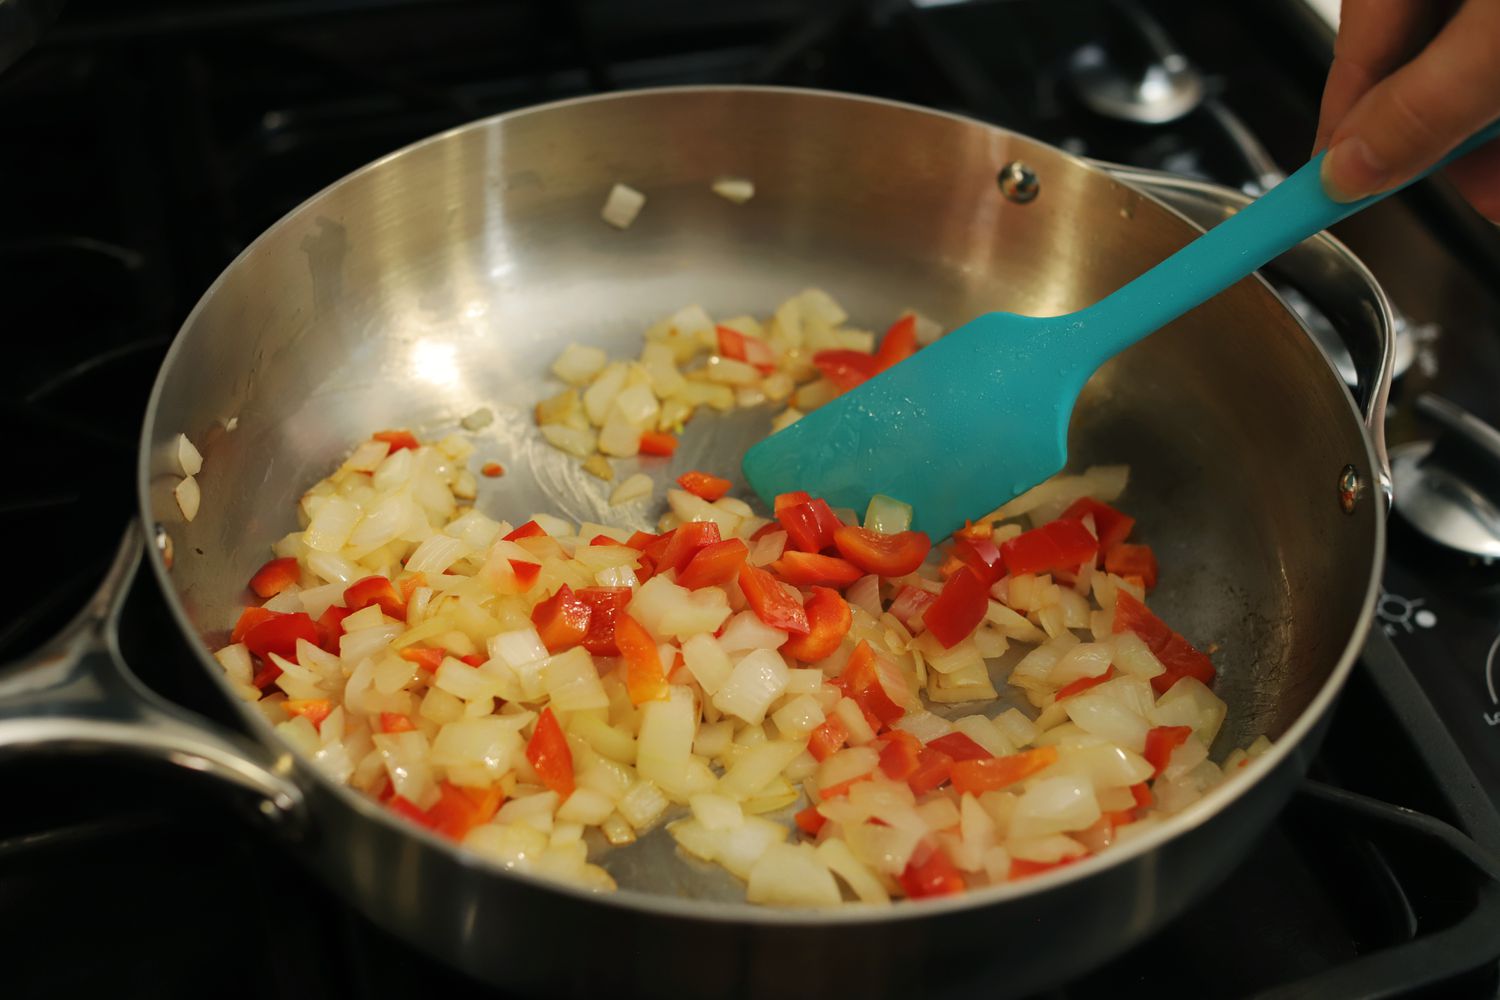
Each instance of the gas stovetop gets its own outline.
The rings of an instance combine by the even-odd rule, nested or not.
[[[53,634],[89,595],[132,513],[131,476],[138,423],[160,357],[193,301],[240,248],[304,197],[375,156],[457,123],[523,105],[607,89],[685,83],[776,83],[858,91],[975,115],[1088,155],[1254,187],[1271,161],[1294,166],[1306,155],[1330,39],[1300,3],[1211,4],[1174,0],[1146,4],[1201,72],[1205,102],[1169,125],[1109,119],[1083,101],[1075,85],[1079,58],[1140,64],[1135,23],[1101,0],[1005,0],[948,4],[799,0],[511,3],[452,0],[250,0],[234,5],[73,0],[38,50],[0,76],[0,177],[11,196],[0,219],[1,313],[16,345],[0,376],[21,474],[0,485],[0,507],[16,566],[48,566],[45,575],[6,575],[0,657],[13,659]],[[1379,627],[1340,704],[1309,781],[1249,858],[1200,904],[1141,947],[1050,996],[1378,995],[1429,986],[1437,996],[1495,996],[1500,945],[1500,819],[1500,566],[1434,543],[1431,510],[1396,517]],[[113,766],[37,762],[7,770],[11,807],[0,810],[0,922],[6,929],[4,995],[18,999],[107,990],[114,996],[197,997],[205,990],[245,997],[379,997],[475,988],[389,939],[306,876],[291,876],[276,848],[186,780],[146,780]],[[1420,399],[1430,393],[1500,427],[1500,239],[1430,184],[1368,211],[1339,231],[1384,283],[1403,318],[1402,375],[1393,398],[1390,438],[1441,497],[1499,497],[1483,437],[1449,430]],[[149,684],[178,701],[230,723],[228,711],[180,645],[150,582],[136,584],[123,641]],[[1442,466],[1421,465],[1432,439]]]

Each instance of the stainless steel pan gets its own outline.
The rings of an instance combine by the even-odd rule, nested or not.
[[[1235,205],[1221,190],[1104,170],[1012,133],[960,118],[874,100],[810,92],[711,88],[632,93],[558,104],[475,123],[384,158],[310,199],[257,240],[209,289],[183,327],[159,375],[143,432],[138,481],[148,563],[205,670],[244,598],[243,582],[294,520],[294,500],[354,442],[380,426],[443,429],[480,404],[498,413],[482,444],[512,471],[484,489],[479,503],[501,517],[545,509],[576,518],[606,518],[605,487],[538,442],[528,415],[553,355],[570,340],[634,350],[646,323],[690,301],[717,313],[762,312],[809,283],[829,289],[868,327],[911,305],[947,324],[996,308],[1041,315],[1078,308],[1114,288],[1192,237],[1194,227],[1144,189],[1208,220]],[[186,765],[246,790],[300,859],[378,923],[477,978],[518,990],[598,996],[607,988],[660,996],[861,995],[1023,992],[1073,975],[1134,943],[1209,888],[1254,841],[1301,776],[1369,625],[1384,545],[1383,452],[1363,431],[1378,427],[1390,370],[1386,304],[1358,264],[1326,236],[1299,248],[1306,292],[1336,319],[1375,335],[1350,347],[1363,365],[1363,415],[1292,315],[1259,279],[1247,280],[1109,364],[1090,384],[1074,421],[1070,451],[1076,463],[1130,462],[1129,506],[1162,559],[1164,581],[1155,603],[1193,639],[1219,645],[1220,691],[1232,707],[1217,753],[1266,732],[1277,744],[1243,774],[1147,836],[1061,871],[956,899],[822,914],[749,908],[731,878],[679,859],[664,834],[601,857],[623,888],[603,898],[492,869],[321,776],[282,746],[255,712],[242,711],[247,737],[221,733],[144,693],[118,660],[109,605],[136,561],[129,543],[97,607],[39,659],[0,676],[0,756],[41,749],[129,751]],[[675,465],[731,472],[765,415],[694,422]],[[171,497],[170,442],[183,431],[204,451],[202,512],[185,524]],[[619,180],[649,195],[638,222],[621,233],[598,219],[605,192]],[[708,191],[723,173],[754,178],[756,199],[736,207]]]

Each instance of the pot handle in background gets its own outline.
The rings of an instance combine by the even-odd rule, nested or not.
[[[1264,270],[1282,275],[1329,318],[1350,354],[1356,377],[1354,395],[1377,462],[1376,484],[1388,508],[1392,495],[1392,482],[1385,436],[1385,414],[1395,363],[1395,320],[1389,301],[1371,273],[1346,246],[1326,232],[1318,233],[1265,266]],[[1203,229],[1210,229],[1253,201],[1249,196],[1230,188],[1163,172],[1098,161],[1088,161],[1116,179],[1166,205]],[[1349,494],[1353,498],[1360,484],[1351,482]]]
[[[0,765],[30,753],[125,756],[171,764],[204,774],[249,796],[265,819],[288,836],[300,833],[306,826],[306,807],[302,791],[285,773],[290,757],[274,762],[271,752],[169,703],[144,686],[126,666],[118,645],[118,617],[141,557],[143,541],[139,524],[133,522],[103,583],[80,615],[61,633],[40,650],[18,662],[0,668]]]

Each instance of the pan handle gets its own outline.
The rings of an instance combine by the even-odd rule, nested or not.
[[[1385,293],[1368,269],[1345,245],[1326,232],[1320,232],[1267,265],[1265,270],[1276,271],[1283,260],[1294,265],[1286,277],[1329,317],[1348,350],[1356,376],[1355,397],[1377,464],[1375,472],[1380,492],[1388,508],[1392,498],[1392,482],[1385,435],[1385,418],[1395,359],[1394,315]],[[1101,169],[1123,183],[1158,200],[1204,229],[1211,228],[1251,202],[1251,198],[1240,191],[1190,178],[1142,168],[1091,160],[1090,164]]]
[[[87,755],[120,755],[175,765],[204,774],[250,795],[260,814],[282,833],[295,836],[306,827],[306,805],[302,792],[288,775],[290,756],[272,761],[270,752],[160,698],[133,675],[121,655],[118,639],[119,614],[141,556],[143,540],[140,526],[133,522],[103,583],[80,615],[45,647],[20,661],[0,667],[0,764],[24,754],[42,752]]]

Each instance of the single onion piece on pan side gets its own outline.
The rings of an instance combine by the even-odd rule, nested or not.
[[[893,897],[927,898],[1037,875],[1107,847],[1129,825],[1181,811],[1270,745],[1262,736],[1219,766],[1209,757],[1228,709],[1212,689],[1213,661],[1145,606],[1158,566],[1129,516],[1111,506],[1124,486],[1124,470],[1092,471],[1019,501],[1018,515],[973,521],[936,551],[899,500],[877,495],[861,519],[802,492],[779,496],[769,517],[729,494],[733,483],[708,471],[672,469],[671,516],[656,533],[459,504],[474,447],[457,435],[426,443],[408,430],[380,431],[300,500],[304,529],[281,540],[241,593],[262,602],[243,608],[218,658],[230,687],[328,775],[494,864],[608,892],[612,850],[586,847],[586,829],[622,846],[663,824],[684,854],[718,865],[744,882],[750,902],[782,906],[887,905]],[[855,351],[894,365],[924,342],[917,320],[893,325],[881,349],[852,334],[832,299],[807,291],[764,326],[745,316],[713,324],[701,310],[684,310],[652,341],[651,365],[615,369],[596,348],[565,351],[556,372],[588,390],[604,420],[632,386],[675,385],[666,365],[693,341],[722,345],[748,367],[782,365],[791,329],[816,350]],[[1017,647],[1009,683],[1036,711],[1002,708],[989,662]],[[645,463],[672,460],[675,433],[633,426]],[[644,473],[617,486],[617,504],[649,499],[654,478]],[[557,423],[593,433],[580,397]],[[637,392],[622,408],[636,417],[665,404]]]

